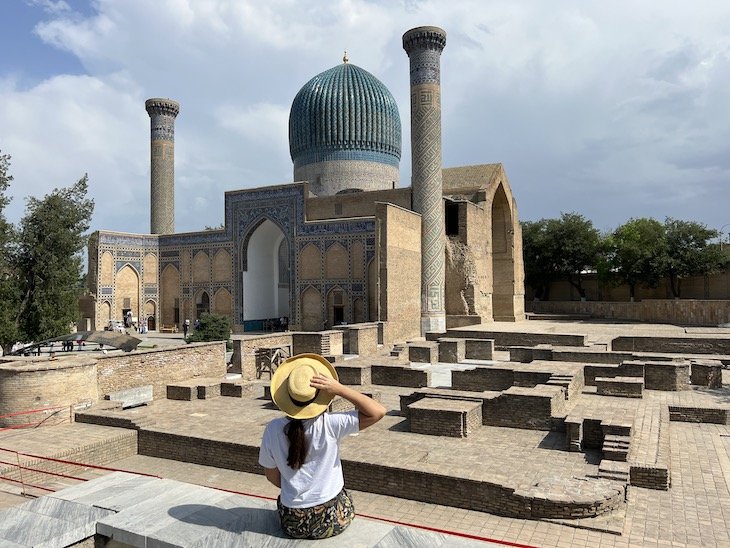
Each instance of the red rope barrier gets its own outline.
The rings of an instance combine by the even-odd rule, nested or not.
[[[81,463],[72,461],[37,455],[0,448],[2,450],[12,452],[22,456],[40,459],[58,463],[67,464],[99,470],[124,472],[133,473],[138,475],[162,479],[161,477],[154,474],[151,474],[139,472],[132,472],[125,470],[97,465]]]
[[[32,410],[10,413],[11,414],[0,415],[0,419],[4,418],[17,416],[21,415],[37,413],[47,411],[64,409],[69,406],[59,406],[57,407],[53,407],[41,408]]]
[[[355,514],[361,517],[377,520],[397,525],[415,528],[443,534],[487,542],[518,548],[534,548],[533,546],[519,543],[455,531],[416,524],[360,513]],[[29,454],[0,448],[0,450],[13,452],[23,456],[94,469],[130,473],[162,479],[157,475],[82,463]],[[220,491],[272,501],[278,500],[272,497],[222,488],[214,488]],[[19,466],[24,469],[81,481],[89,481],[86,479]],[[25,485],[48,491],[55,490],[32,485],[26,483]],[[19,481],[9,479],[0,476],[0,480],[5,480],[20,483]]]
[[[0,476],[0,481],[6,481],[14,483],[21,484],[24,486],[29,486],[38,489],[50,492],[55,492],[55,490],[53,489],[27,483],[28,482],[23,482]]]

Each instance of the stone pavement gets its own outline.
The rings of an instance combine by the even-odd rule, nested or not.
[[[196,548],[266,546],[270,548],[304,547],[313,545],[338,547],[343,546],[384,548],[397,547],[412,548],[445,546],[463,548],[499,545],[492,543],[359,517],[342,533],[336,537],[318,541],[295,540],[287,537],[281,531],[274,501],[210,488],[168,479],[155,478],[123,472],[112,472],[106,476],[75,485],[7,510],[0,512],[0,546],[70,546],[97,535],[120,545],[144,547],[181,546]]]
[[[671,489],[665,492],[629,486],[625,509],[609,516],[568,522],[522,520],[369,493],[355,492],[358,513],[502,540],[541,546],[730,546],[730,426],[671,422]],[[357,458],[380,464],[399,458],[409,468],[451,473],[455,477],[492,478],[510,476],[527,483],[556,473],[570,477],[587,475],[596,470],[595,454],[565,452],[565,442],[557,433],[483,426],[476,436],[461,440],[404,433],[404,418],[391,413],[381,423],[344,443],[343,458]],[[125,417],[135,416],[148,429],[163,432],[184,431],[190,435],[257,445],[265,424],[277,413],[265,400],[218,398],[188,402],[160,401],[149,407],[124,412]],[[270,496],[276,493],[262,476],[143,456],[134,456],[114,463],[120,468],[153,473],[180,480]],[[588,404],[601,412],[630,415],[646,413],[647,406],[678,404],[689,407],[726,406],[730,400],[730,388],[717,391],[698,389],[676,392],[645,391],[644,399],[638,400],[595,395],[588,386],[579,400],[581,405]],[[648,326],[637,324],[531,322],[499,325],[505,330],[542,332],[583,333],[599,344],[621,334],[646,335],[681,335],[685,330],[672,326]],[[398,394],[412,390],[378,386],[388,409],[398,408]],[[639,449],[650,452],[651,447],[643,448],[641,427],[636,442]],[[47,447],[54,447],[52,428],[47,435]],[[37,451],[42,443],[37,437],[32,442]],[[19,436],[13,442],[19,447],[23,445]],[[496,326],[488,324],[482,328],[492,330]],[[77,423],[73,428],[91,427]]]

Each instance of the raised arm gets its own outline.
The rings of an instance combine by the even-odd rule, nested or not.
[[[351,402],[358,411],[359,417],[359,429],[363,430],[379,421],[385,415],[386,411],[382,404],[363,394],[347,386],[343,385],[333,378],[321,375],[315,375],[310,382],[311,386],[318,389],[344,398]]]

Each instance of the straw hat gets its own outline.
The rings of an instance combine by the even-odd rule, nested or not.
[[[316,354],[300,354],[289,358],[278,366],[271,379],[271,394],[274,402],[287,416],[297,419],[306,419],[315,417],[321,414],[326,410],[334,395],[311,387],[310,382],[313,376],[320,374],[337,380],[338,376],[333,366],[324,358]]]

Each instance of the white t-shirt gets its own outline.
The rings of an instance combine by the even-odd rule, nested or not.
[[[286,417],[276,418],[268,424],[263,435],[259,456],[259,464],[265,468],[277,468],[281,474],[281,503],[290,508],[306,508],[321,504],[335,497],[343,489],[344,483],[339,452],[339,442],[348,435],[358,432],[359,428],[358,410],[341,413],[324,413],[315,418],[303,421],[305,437],[308,449],[305,461],[300,469],[294,470],[287,463],[289,443],[283,428],[290,420]]]

